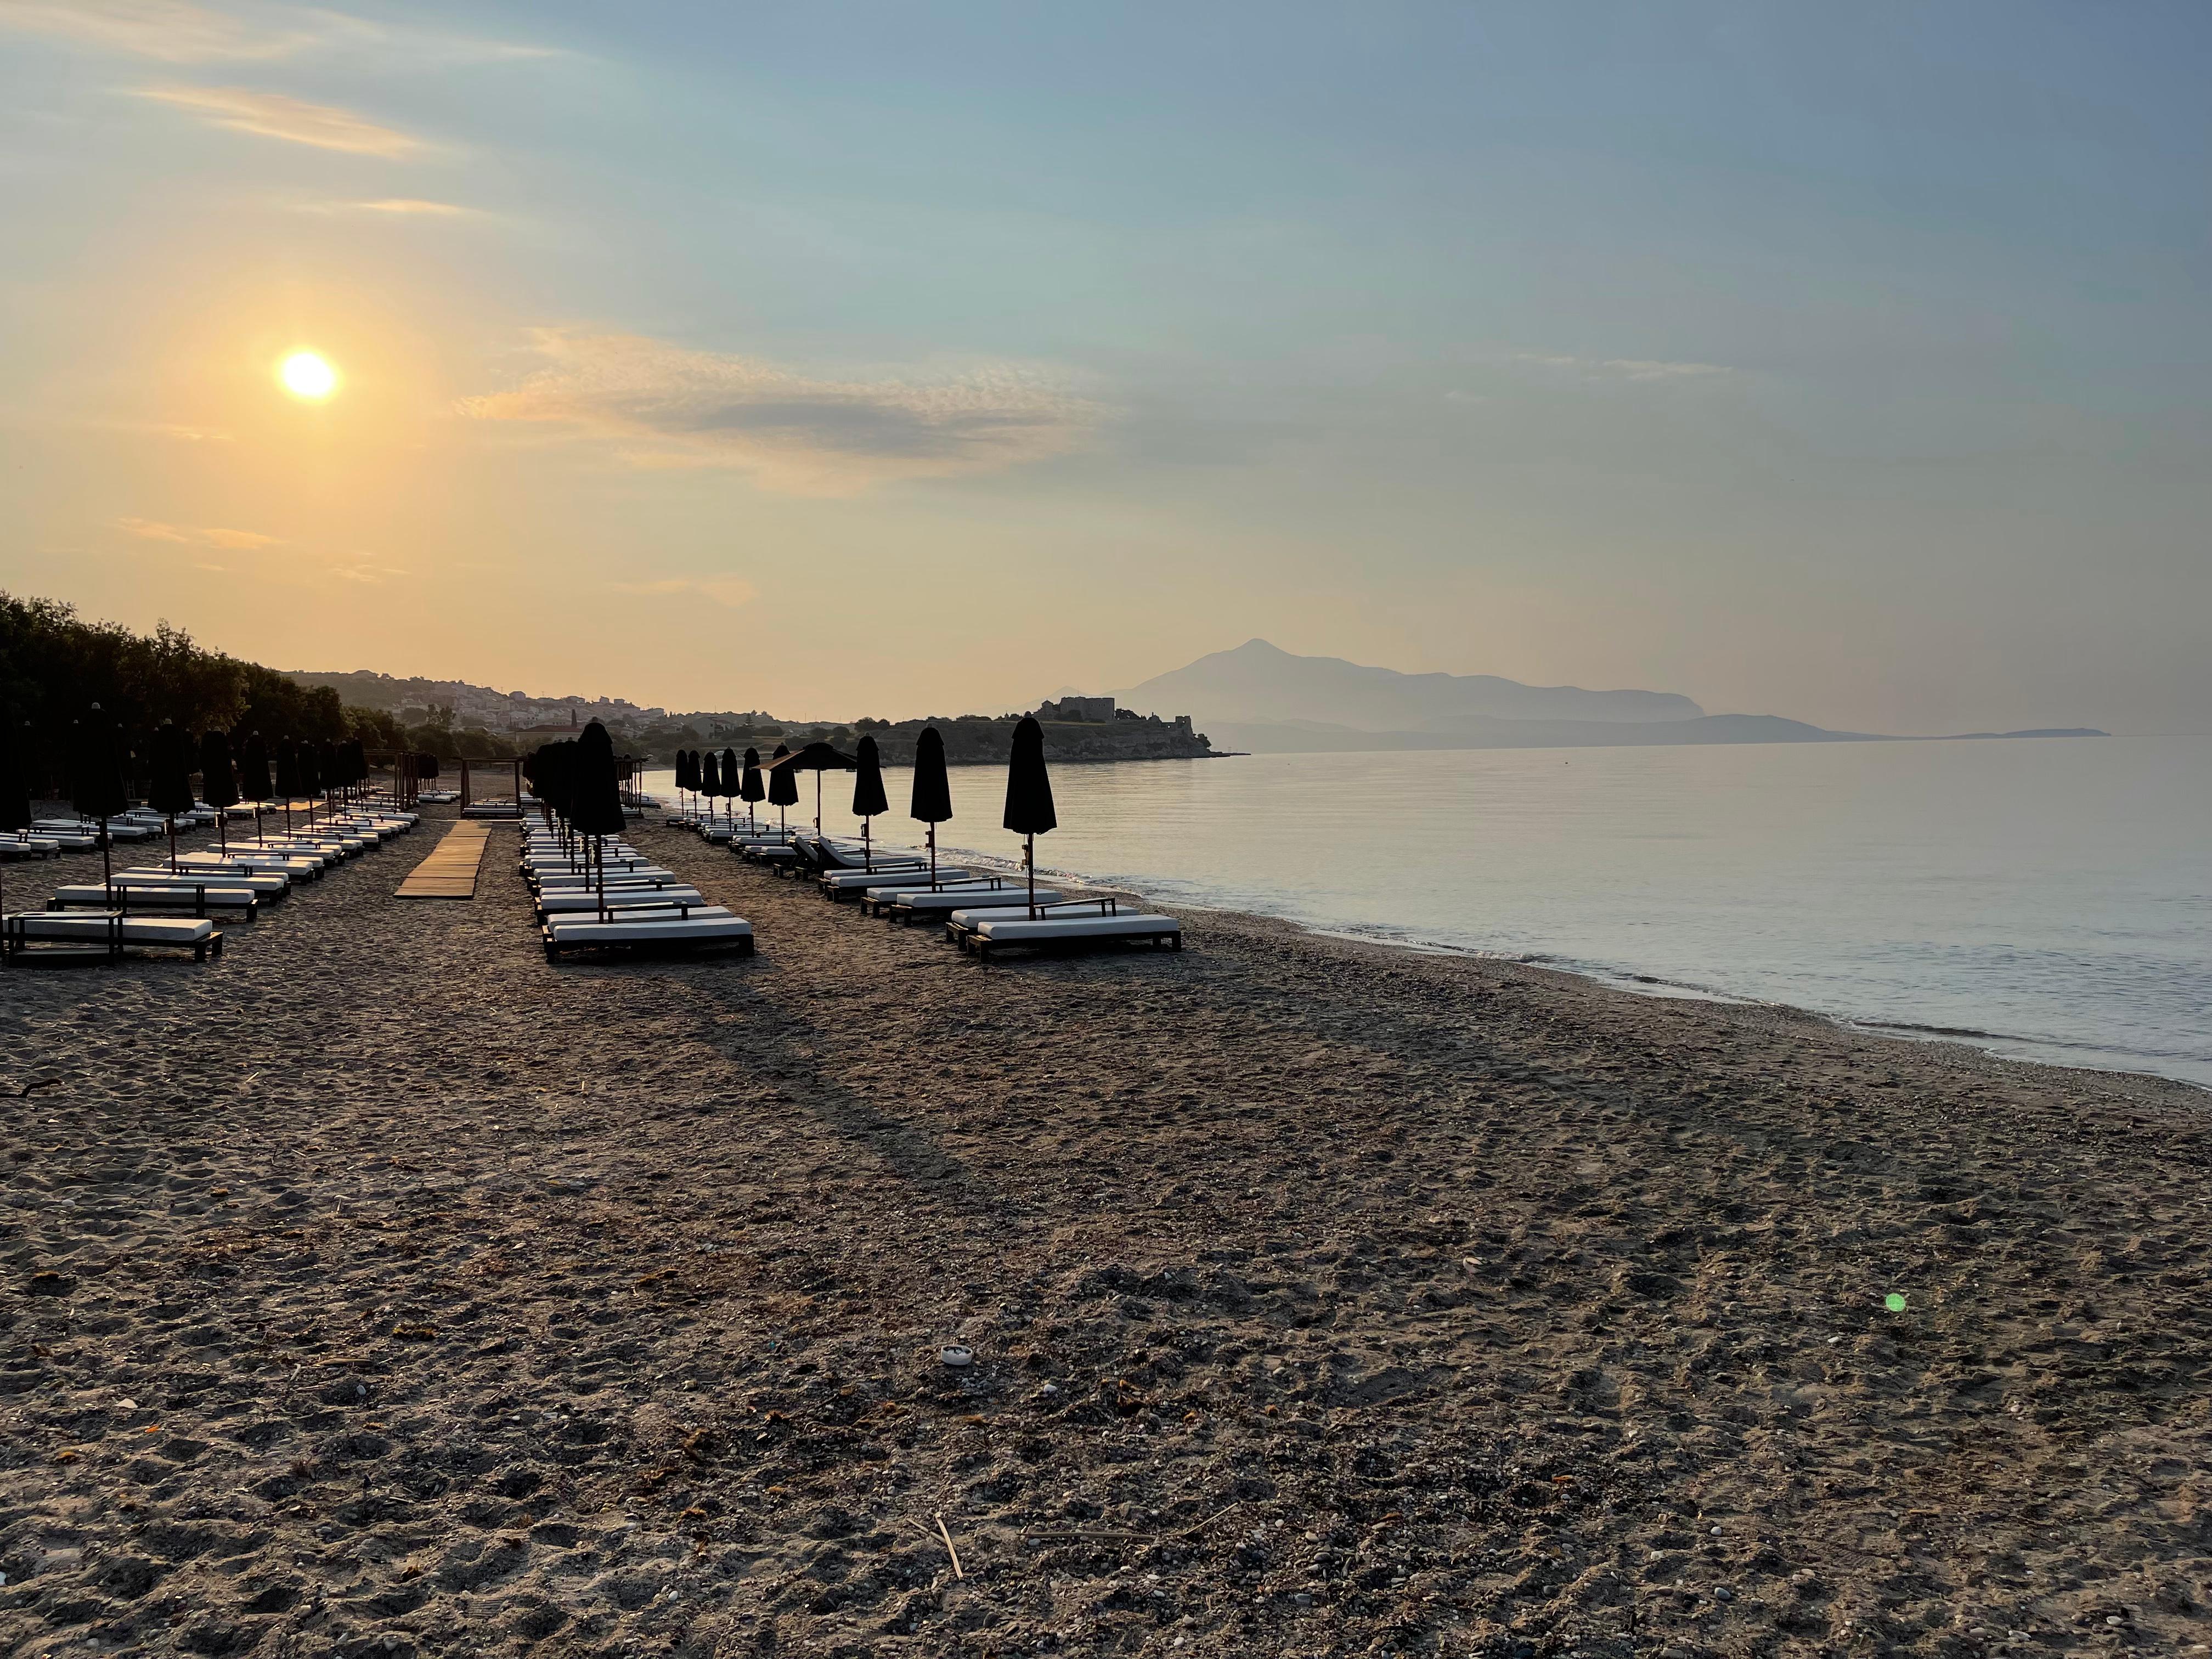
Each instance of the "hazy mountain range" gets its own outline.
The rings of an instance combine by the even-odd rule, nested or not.
[[[1257,638],[1114,694],[1122,706],[1142,713],[1189,714],[1218,748],[1266,752],[1328,750],[1866,741],[1881,734],[1831,731],[1777,715],[1705,714],[1694,701],[1678,694],[1636,690],[1592,690],[1573,686],[1537,687],[1490,675],[1409,674],[1333,658],[1298,656]],[[1971,736],[2103,735],[2084,729]]]

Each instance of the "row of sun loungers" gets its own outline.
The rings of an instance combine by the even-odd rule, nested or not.
[[[116,961],[137,950],[188,951],[198,962],[221,956],[225,935],[217,924],[248,922],[301,882],[319,879],[325,870],[406,831],[416,822],[414,814],[368,805],[348,808],[287,831],[264,817],[264,834],[179,854],[174,861],[116,871],[108,883],[66,884],[57,889],[45,908],[0,916],[0,962],[13,963],[40,959]],[[32,830],[32,839],[53,839],[60,850],[82,851],[96,845],[100,825],[70,819],[45,821]],[[118,826],[142,829],[143,814],[125,814],[107,823],[111,841],[125,838]],[[216,813],[204,807],[188,817],[202,827],[216,823]]]
[[[535,895],[542,941],[550,962],[574,951],[713,949],[753,954],[752,925],[641,854],[624,839],[610,839],[598,860],[587,860],[581,842],[543,826],[526,823],[520,868]]]
[[[1056,888],[1039,887],[1033,896],[1025,879],[939,862],[933,877],[926,854],[909,848],[865,848],[861,843],[807,831],[758,831],[726,820],[693,820],[706,840],[729,846],[739,859],[771,868],[781,877],[811,879],[831,902],[857,901],[862,911],[908,925],[918,921],[944,927],[947,938],[981,960],[1007,947],[1097,947],[1126,943],[1180,950],[1182,924],[1174,918],[1127,906],[1113,897],[1073,898]]]

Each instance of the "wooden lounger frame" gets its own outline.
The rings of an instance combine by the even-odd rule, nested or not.
[[[106,912],[106,927],[101,939],[43,939],[28,938],[26,923],[30,915],[46,913],[16,913],[7,915],[4,928],[0,928],[0,966],[21,964],[48,957],[56,961],[82,960],[94,957],[109,963],[120,963],[129,951],[191,950],[196,963],[221,956],[224,936],[219,928],[190,945],[139,940],[127,942],[123,939],[124,912]]]
[[[1099,948],[1119,944],[1147,943],[1158,949],[1164,945],[1179,951],[1182,948],[1180,927],[1112,935],[1074,936],[1062,938],[993,940],[947,920],[945,934],[964,951],[973,951],[980,963],[987,963],[992,948]],[[1042,919],[1045,912],[1097,907],[1101,916],[1118,916],[1118,900],[1107,897],[1060,902],[1035,907],[1034,912],[1017,913],[1009,907],[1009,919]]]
[[[716,949],[734,948],[741,957],[755,955],[755,939],[750,933],[738,939],[673,939],[642,938],[629,940],[605,938],[565,945],[556,940],[554,922],[541,922],[541,935],[548,962],[557,962],[564,951],[593,951],[614,949]],[[618,913],[603,908],[598,911],[563,915],[562,923],[591,921],[614,926],[637,920],[641,913],[665,908],[676,912],[674,920],[687,920],[692,908],[720,908],[709,901],[695,906],[688,902],[672,902],[665,905],[629,907]]]

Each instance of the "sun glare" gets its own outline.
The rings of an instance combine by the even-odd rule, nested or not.
[[[284,388],[295,397],[318,402],[329,397],[337,387],[337,374],[330,362],[317,353],[302,350],[286,356],[279,366],[278,377]]]

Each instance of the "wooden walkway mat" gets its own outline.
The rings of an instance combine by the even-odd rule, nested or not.
[[[492,825],[478,819],[459,821],[433,851],[410,874],[395,892],[398,898],[472,899],[481,863]]]

